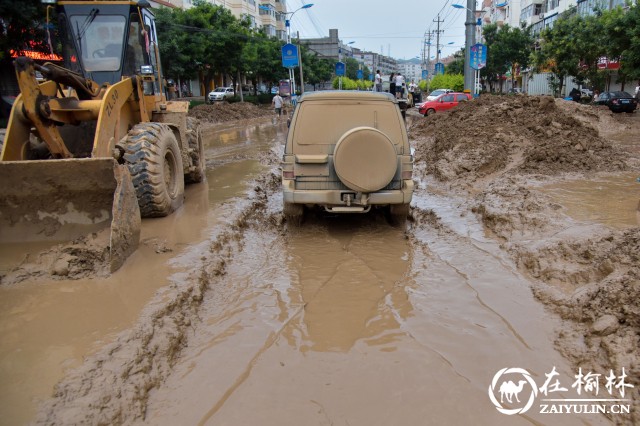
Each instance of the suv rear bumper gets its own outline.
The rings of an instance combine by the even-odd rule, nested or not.
[[[283,194],[284,202],[295,204],[308,204],[324,206],[349,206],[345,198],[350,194],[355,196],[351,198],[350,205],[365,205],[361,202],[363,194],[348,190],[296,190],[294,187],[296,183],[292,180],[283,180]],[[396,190],[382,190],[364,195],[367,205],[410,204],[414,190],[414,184],[413,180],[403,180],[402,189]]]

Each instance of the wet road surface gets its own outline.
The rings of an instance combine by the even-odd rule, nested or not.
[[[544,416],[533,411],[509,418],[497,411],[486,394],[495,373],[506,367],[526,368],[539,386],[554,366],[567,381],[575,374],[552,346],[556,320],[533,299],[529,283],[493,240],[488,239],[474,215],[467,215],[462,201],[426,188],[433,182],[421,182],[414,201],[416,221],[403,229],[390,226],[380,212],[359,216],[310,215],[301,228],[249,227],[240,234],[238,248],[221,281],[208,290],[187,343],[165,384],[151,392],[144,424],[259,425],[513,424],[607,424],[606,418],[595,415]],[[179,284],[181,273],[194,268],[211,233],[239,210],[250,180],[267,169],[260,161],[260,154],[280,149],[287,127],[263,123],[241,128],[230,126],[207,132],[208,184],[189,188],[184,208],[168,218],[143,222],[143,245],[117,273],[106,279],[25,283],[13,288],[0,288],[0,368],[2,424],[23,423],[33,417],[37,400],[46,397],[64,372],[134,323],[141,309],[157,290],[171,282]],[[271,211],[280,207],[278,191],[269,202]]]

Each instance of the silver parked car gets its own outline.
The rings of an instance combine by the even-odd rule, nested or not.
[[[206,99],[207,103],[213,103],[217,101],[223,101],[229,98],[232,98],[235,94],[233,88],[229,87],[219,87],[209,93]]]
[[[433,91],[426,97],[426,101],[430,101],[434,100],[440,96],[441,95],[454,92],[454,90],[450,89],[437,89]]]

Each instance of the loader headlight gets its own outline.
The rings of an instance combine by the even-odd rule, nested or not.
[[[140,73],[143,75],[153,75],[154,73],[153,66],[151,65],[142,65],[140,68]]]

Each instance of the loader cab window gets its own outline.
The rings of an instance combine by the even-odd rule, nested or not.
[[[147,10],[143,10],[144,22],[144,26],[147,33],[147,37],[145,46],[150,60],[149,64],[153,66],[155,76],[154,87],[154,91],[157,95],[160,91],[159,83],[161,79],[160,72],[159,53],[157,47],[157,35],[153,15]]]
[[[95,8],[96,12],[85,15],[74,15],[70,17],[71,30],[80,54],[85,70],[90,72],[99,71],[117,71],[121,68],[122,54],[126,25],[126,17],[117,15],[98,15]]]
[[[131,76],[139,72],[142,65],[149,65],[149,31],[141,23],[138,14],[132,14],[129,26],[127,42],[127,49],[124,66],[124,75]]]

